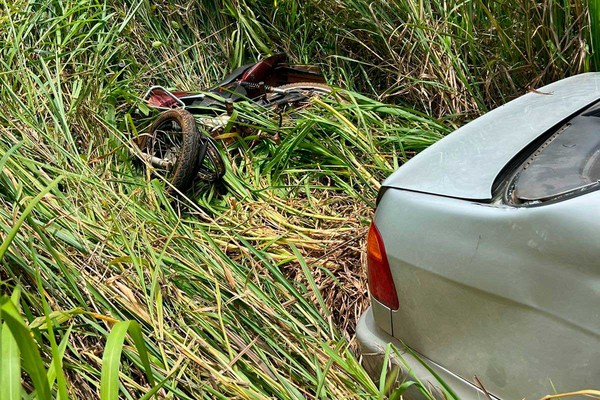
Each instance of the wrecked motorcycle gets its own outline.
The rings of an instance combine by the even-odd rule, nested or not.
[[[332,90],[326,83],[317,66],[291,65],[286,63],[287,57],[281,53],[264,59],[254,64],[245,65],[236,69],[215,87],[201,93],[179,92],[172,92],[160,86],[152,86],[143,97],[149,107],[163,111],[152,124],[146,133],[139,135],[135,141],[136,151],[141,158],[163,173],[169,184],[167,191],[172,192],[182,192],[190,188],[195,178],[206,182],[214,182],[222,178],[225,172],[225,166],[213,138],[221,133],[232,115],[235,102],[249,100],[259,105],[272,108],[280,112],[306,104],[311,97],[328,94]]]

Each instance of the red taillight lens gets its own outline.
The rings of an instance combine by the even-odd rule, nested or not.
[[[399,309],[399,303],[395,287],[382,238],[374,222],[370,225],[370,228],[367,239],[367,271],[369,290],[373,297],[386,306],[394,310]]]

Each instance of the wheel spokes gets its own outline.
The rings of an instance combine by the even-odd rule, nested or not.
[[[147,149],[153,165],[165,168],[170,169],[176,164],[178,155],[181,148],[182,138],[182,133],[181,128],[176,121],[166,121],[151,133],[152,135],[149,148]]]

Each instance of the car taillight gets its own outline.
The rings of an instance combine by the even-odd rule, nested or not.
[[[374,222],[370,225],[370,228],[367,239],[367,271],[369,291],[374,298],[391,309],[395,310],[399,308],[399,303],[395,287],[382,238]]]

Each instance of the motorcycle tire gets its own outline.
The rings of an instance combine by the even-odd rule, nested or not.
[[[142,135],[138,138],[137,145],[142,153],[164,162],[172,163],[171,167],[167,169],[156,162],[149,161],[155,168],[155,173],[161,173],[168,182],[167,192],[171,194],[188,190],[197,174],[199,163],[199,159],[204,158],[205,138],[203,138],[198,129],[193,115],[188,111],[181,109],[174,109],[162,112],[150,127],[147,134]]]
[[[225,166],[223,160],[213,139],[205,135],[204,139],[206,144],[204,157],[198,159],[199,163],[197,170],[197,178],[208,183],[213,183],[221,179],[225,173]]]

